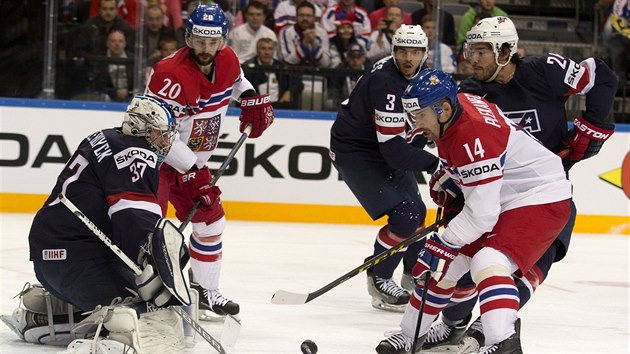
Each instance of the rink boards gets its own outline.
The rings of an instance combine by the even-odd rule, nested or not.
[[[234,162],[217,183],[223,191],[222,198],[228,217],[235,220],[361,224],[373,223],[338,176],[328,157],[329,131],[336,114],[325,112],[276,111],[276,122],[261,138],[248,140],[236,155]],[[64,164],[83,138],[96,130],[120,125],[125,105],[121,104],[13,99],[0,98],[0,212],[34,212],[42,205]],[[571,170],[571,179],[574,185],[574,199],[579,211],[575,232],[630,234],[630,125],[617,125],[617,131],[606,143],[598,156],[580,163]],[[231,108],[225,121],[217,150],[208,165],[216,170],[240,135],[238,131],[238,109]],[[421,194],[430,209],[428,218],[433,219],[435,208],[428,195],[426,186],[427,174],[419,176]]]

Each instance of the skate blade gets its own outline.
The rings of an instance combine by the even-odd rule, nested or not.
[[[20,331],[16,325],[15,321],[13,321],[13,316],[7,315],[0,315],[0,320],[8,326],[13,332],[17,334],[20,339],[24,340],[24,335]]]
[[[400,313],[404,313],[406,308],[407,304],[399,305],[394,305],[386,303],[380,300],[377,300],[373,299],[372,302],[372,306],[376,309],[392,312]]]
[[[455,345],[442,345],[440,346],[422,350],[421,353],[425,353],[442,354],[446,353],[453,354],[464,354],[477,353],[480,348],[479,343],[474,338],[470,337],[464,337],[459,344]]]
[[[224,322],[226,317],[226,315],[219,315],[212,311],[208,310],[201,310],[200,308],[199,315],[199,320],[210,322]],[[232,316],[234,319],[240,322],[240,318],[238,314]]]

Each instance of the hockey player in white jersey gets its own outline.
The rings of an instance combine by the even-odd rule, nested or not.
[[[485,346],[480,349],[481,354],[521,354],[518,313],[519,303],[518,291],[511,276],[514,272],[526,273],[546,250],[569,219],[570,211],[571,184],[566,178],[561,159],[543,146],[523,129],[506,118],[497,106],[476,95],[457,92],[457,85],[451,76],[438,70],[425,70],[411,82],[402,98],[403,105],[414,126],[422,131],[424,136],[436,143],[441,163],[450,171],[456,184],[460,187],[465,198],[463,210],[451,220],[442,234],[434,233],[426,242],[411,273],[417,279],[424,279],[428,272],[431,276],[427,289],[423,289],[424,281],[415,288],[400,325],[401,329],[378,344],[376,351],[381,354],[406,354],[411,350],[417,325],[419,326],[419,349],[434,320],[449,302],[459,278],[469,270],[480,294],[481,318],[486,338]],[[423,291],[427,293],[421,324],[417,324]]]
[[[160,99],[148,96],[135,96],[128,107],[121,127],[101,130],[90,135],[83,140],[60,174],[50,196],[34,218],[29,235],[30,256],[36,278],[43,285],[27,285],[19,294],[21,304],[12,314],[0,317],[24,341],[41,344],[68,345],[67,353],[138,353],[143,351],[143,343],[149,351],[160,338],[170,338],[159,347],[184,348],[182,321],[170,310],[147,312],[171,305],[190,303],[187,281],[179,282],[177,287],[172,286],[177,279],[186,279],[181,274],[188,257],[183,237],[174,226],[164,229],[157,197],[159,167],[175,141],[176,122],[169,105]],[[159,251],[166,235],[173,235],[181,241],[172,261]],[[128,259],[136,260],[142,274],[136,275],[112,249],[114,245]],[[112,246],[101,240],[78,218],[76,212],[90,220],[95,229],[101,230]],[[165,333],[158,335],[152,330],[140,330],[154,328],[161,323]],[[72,212],[66,204],[66,200],[79,210]],[[169,288],[184,290],[178,293]],[[91,311],[91,315],[86,318],[85,313]]]

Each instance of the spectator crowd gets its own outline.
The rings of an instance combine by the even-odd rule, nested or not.
[[[363,71],[381,59],[391,55],[393,33],[403,24],[421,25],[430,41],[428,67],[455,74],[470,75],[472,70],[461,54],[466,32],[479,20],[488,17],[509,15],[495,4],[495,0],[479,0],[455,21],[453,15],[441,9],[436,15],[433,0],[418,0],[413,13],[406,12],[399,0],[216,0],[230,21],[229,45],[234,49],[249,80],[258,84],[257,89],[272,96],[273,101],[282,106],[300,98],[294,95],[305,88],[300,75],[288,75],[284,70],[293,67],[313,67],[328,73],[336,69],[343,74],[329,76],[326,84],[331,108],[348,95],[352,85],[360,74],[348,73],[348,70]],[[71,71],[69,98],[127,102],[132,96],[135,88],[144,87],[144,81],[156,62],[185,46],[185,23],[189,14],[199,2],[211,4],[211,0],[148,0],[142,2],[127,0],[61,0],[58,19],[60,23],[73,23],[75,27],[70,53],[74,61]],[[627,61],[621,60],[628,52],[627,25],[628,7],[614,6],[614,0],[600,0],[601,6],[613,15],[606,26],[612,28],[612,34],[603,27],[602,31],[613,44],[609,54],[610,60],[623,81],[627,71]],[[137,68],[145,68],[139,76]]]

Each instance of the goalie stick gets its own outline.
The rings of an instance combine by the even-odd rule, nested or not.
[[[213,186],[217,183],[218,180],[225,171],[233,159],[236,153],[248,137],[252,129],[251,125],[247,125],[244,131],[241,136],[232,149],[220,167],[216,172],[213,177],[210,185]],[[180,233],[184,230],[195,214],[200,205],[200,201],[196,201],[195,203],[186,217],[182,222],[179,228]]]
[[[221,338],[228,337],[234,342],[223,344],[217,340],[186,312],[179,306],[169,306],[176,313],[186,322],[220,354],[227,354],[225,347],[233,349],[237,335],[231,333],[227,333],[226,328],[236,331],[240,330],[240,325],[232,316],[226,316],[226,321],[224,327],[224,331]],[[63,194],[59,194],[59,200],[79,219],[102,241],[138,276],[142,273],[141,269],[108,238],[104,233]]]
[[[276,304],[305,304],[322,295],[344,282],[395,254],[404,248],[415,242],[425,238],[430,233],[437,230],[441,225],[447,222],[447,220],[441,219],[435,223],[405,239],[390,249],[384,251],[368,260],[364,263],[338,278],[319,289],[313,292],[305,294],[295,293],[283,290],[279,290],[274,293],[271,299],[271,303]]]

